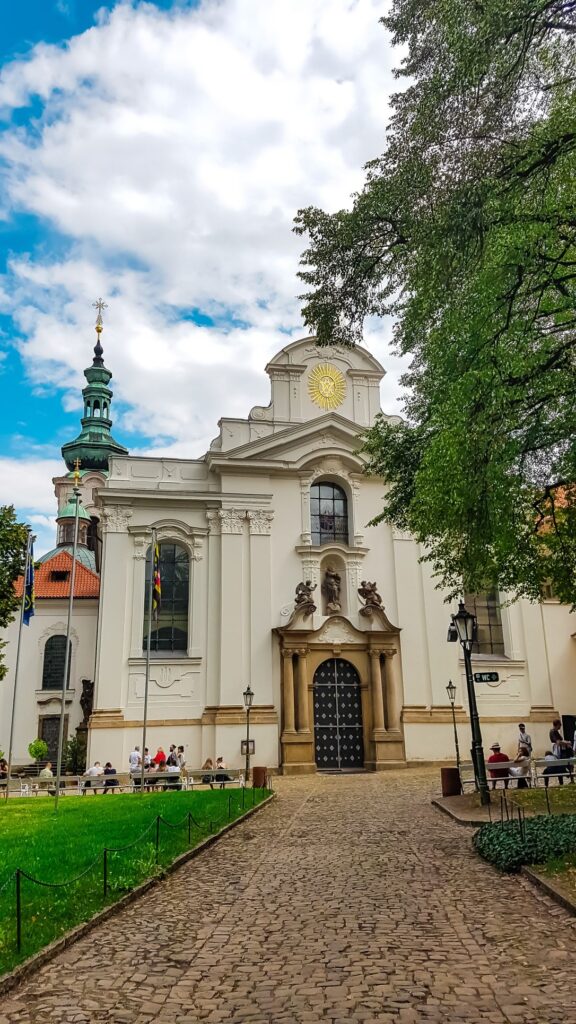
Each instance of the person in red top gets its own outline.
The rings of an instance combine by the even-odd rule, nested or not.
[[[508,777],[509,769],[508,768],[494,768],[489,770],[490,777],[492,781],[492,789],[495,790],[497,781],[502,779],[507,790],[509,781]],[[491,747],[492,754],[488,759],[488,764],[509,763],[510,759],[506,754],[502,753],[498,743],[494,743]]]
[[[153,759],[153,761],[156,765],[160,765],[160,763],[166,761],[166,756],[161,746],[157,750],[156,754]]]

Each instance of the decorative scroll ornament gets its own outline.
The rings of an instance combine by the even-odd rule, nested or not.
[[[308,389],[311,400],[322,409],[327,410],[336,408],[341,405],[344,400],[346,391],[346,383],[343,374],[331,364],[326,363],[317,365],[310,371],[308,379]]]

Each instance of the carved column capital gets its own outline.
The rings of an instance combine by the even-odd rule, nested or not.
[[[216,510],[207,510],[206,514],[208,522],[209,533],[217,534],[242,534],[243,530],[243,523],[246,517],[246,513],[244,510],[232,509],[218,509]]]
[[[270,535],[271,531],[271,525],[274,518],[274,512],[270,510],[265,510],[260,509],[256,510],[250,510],[245,513],[248,520],[250,534],[257,535]]]

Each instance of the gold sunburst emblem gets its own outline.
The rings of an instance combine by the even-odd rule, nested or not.
[[[346,389],[345,379],[342,373],[335,367],[329,364],[321,364],[313,368],[310,372],[308,380],[308,389],[311,400],[321,408],[327,410],[337,408],[344,400]]]

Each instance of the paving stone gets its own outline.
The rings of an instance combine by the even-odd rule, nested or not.
[[[278,800],[138,901],[106,922],[28,979],[0,1004],[0,1024],[228,1024],[414,1024],[551,1024],[576,1022],[576,967],[573,962],[575,920],[524,880],[499,875],[472,854],[469,832],[432,809],[429,798],[437,793],[438,771],[413,770],[372,775],[333,776],[277,780]]]

